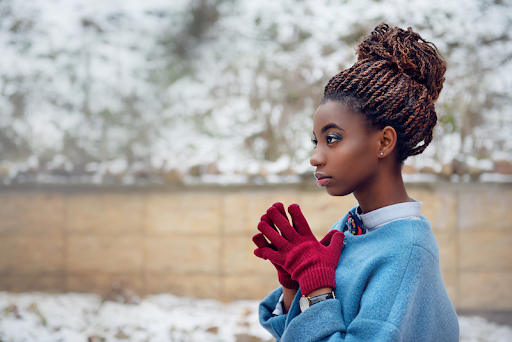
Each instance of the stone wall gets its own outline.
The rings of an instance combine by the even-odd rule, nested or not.
[[[115,281],[141,294],[168,292],[180,295],[226,300],[235,299],[260,299],[278,285],[274,268],[268,263],[253,256],[252,239],[260,216],[274,202],[299,203],[315,232],[320,237],[357,201],[351,196],[340,198],[329,197],[324,190],[301,185],[258,187],[241,186],[147,187],[76,187],[71,186],[5,187],[0,189],[0,291],[92,292],[106,293]],[[430,219],[440,248],[443,277],[451,299],[459,310],[512,311],[512,184],[437,183],[433,184],[407,184],[409,195],[423,203],[422,213]]]

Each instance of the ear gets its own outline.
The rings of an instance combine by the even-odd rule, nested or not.
[[[385,126],[380,132],[379,136],[380,140],[380,144],[378,152],[378,157],[383,158],[392,153],[395,148],[397,141],[397,134],[394,128],[390,126]]]

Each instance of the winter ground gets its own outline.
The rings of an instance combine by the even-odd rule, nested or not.
[[[96,342],[111,341],[222,341],[245,342],[273,341],[272,337],[258,324],[257,311],[258,301],[239,301],[228,303],[223,303],[211,300],[201,300],[178,297],[169,294],[153,295],[142,300],[136,305],[130,305],[109,301],[103,302],[100,296],[89,294],[57,294],[25,293],[17,294],[0,292],[0,342],[55,341],[77,342],[82,341]],[[512,341],[512,327],[498,325],[477,317],[459,317],[461,341]]]

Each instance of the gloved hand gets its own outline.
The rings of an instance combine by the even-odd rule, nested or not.
[[[299,289],[299,283],[291,278],[291,275],[287,272],[280,266],[272,262],[277,270],[278,274],[278,279],[281,285],[286,288],[291,289]],[[253,241],[257,247],[262,248],[269,248],[275,250],[277,249],[273,245],[269,244],[262,233],[258,233],[253,237]],[[287,219],[286,213],[284,207],[282,203],[277,202],[272,205]],[[267,223],[272,229],[277,230],[272,221],[269,219],[267,214],[264,214],[261,218],[261,220]]]
[[[298,281],[303,295],[307,295],[317,289],[325,287],[335,288],[335,272],[343,246],[344,234],[336,230],[331,230],[322,241],[324,245],[317,240],[311,231],[307,222],[296,203],[289,206],[288,211],[292,219],[293,226],[279,210],[273,206],[267,210],[267,216],[279,230],[281,234],[265,220],[260,221],[258,228],[271,243],[271,245],[257,248],[254,252],[256,256],[269,260],[276,265],[280,266],[291,275],[292,279]]]

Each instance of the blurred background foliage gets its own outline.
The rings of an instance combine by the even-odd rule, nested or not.
[[[160,0],[138,1],[28,0],[0,0],[0,43],[3,58],[0,67],[0,144],[1,176],[5,178],[31,172],[56,175],[89,175],[112,172],[115,167],[101,163],[116,160],[117,170],[150,173],[152,169],[178,169],[184,172],[195,165],[217,162],[216,172],[252,173],[248,166],[281,161],[286,169],[300,173],[307,164],[312,147],[309,141],[313,114],[329,78],[355,61],[354,45],[382,20],[405,28],[410,26],[435,43],[448,62],[445,87],[437,105],[439,123],[432,145],[421,158],[440,165],[509,158],[512,148],[512,44],[511,40],[512,10],[510,1],[468,0],[440,1],[314,0],[197,0],[168,2]]]

